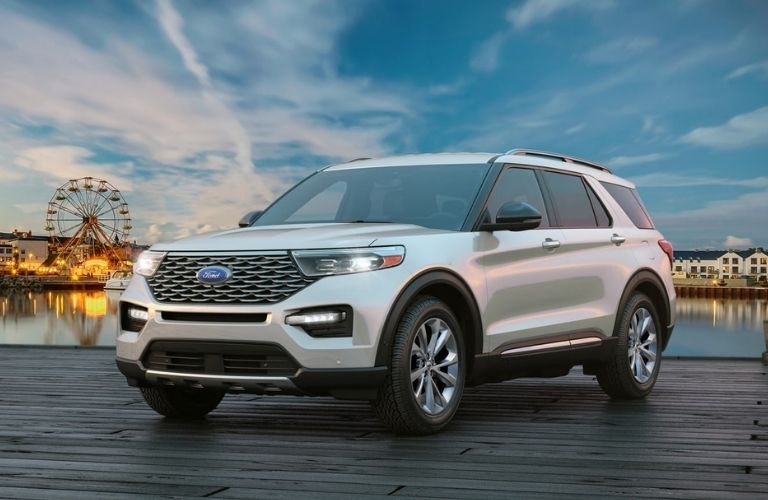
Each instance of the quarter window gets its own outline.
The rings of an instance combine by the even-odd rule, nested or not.
[[[637,228],[644,229],[654,229],[653,224],[638,195],[636,190],[627,187],[605,182],[600,182],[603,186],[611,195],[621,207]]]

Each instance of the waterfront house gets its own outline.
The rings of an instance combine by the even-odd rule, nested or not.
[[[754,248],[746,250],[683,250],[674,252],[673,273],[675,277],[682,278],[727,279],[736,279],[746,277],[752,278],[760,282],[768,282],[768,256],[763,248]]]

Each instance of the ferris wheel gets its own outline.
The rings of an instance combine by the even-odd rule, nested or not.
[[[128,206],[119,190],[107,181],[91,177],[70,180],[57,189],[48,203],[45,229],[55,242],[59,243],[58,258],[62,263],[73,264],[79,263],[93,257],[102,257],[115,263],[124,260],[119,249],[127,240],[129,232],[132,227]]]

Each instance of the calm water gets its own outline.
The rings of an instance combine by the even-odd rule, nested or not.
[[[0,296],[0,344],[108,346],[115,344],[118,291],[51,291],[41,293],[21,292]],[[675,356],[759,357],[765,348],[762,330],[763,321],[768,319],[768,303],[764,300],[678,299],[678,321],[672,340],[665,354]]]

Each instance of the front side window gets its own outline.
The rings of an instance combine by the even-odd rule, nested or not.
[[[504,171],[499,179],[487,204],[486,212],[484,216],[486,221],[492,221],[503,204],[511,202],[524,202],[536,208],[542,215],[542,220],[539,227],[549,227],[549,221],[542,193],[534,171],[530,169],[520,168],[509,168]]]
[[[372,222],[412,224],[435,229],[460,230],[490,166],[485,164],[461,165],[396,166],[362,168],[346,168],[322,171],[307,178],[270,206],[253,225],[260,226],[283,224]]]

